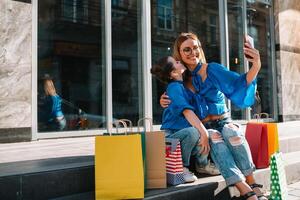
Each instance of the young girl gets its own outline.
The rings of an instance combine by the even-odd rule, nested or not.
[[[208,165],[207,156],[210,150],[207,131],[197,116],[205,115],[206,109],[195,109],[195,106],[201,107],[201,103],[205,105],[205,102],[202,102],[200,97],[195,94],[192,90],[185,87],[183,83],[183,73],[186,69],[184,65],[177,61],[171,56],[160,59],[158,63],[151,68],[151,73],[163,83],[167,84],[167,93],[172,103],[163,111],[162,125],[161,129],[165,130],[166,138],[175,138],[180,140],[184,170],[184,178],[186,182],[192,182],[198,179],[189,171],[190,161],[190,157],[193,156],[196,160],[195,162],[197,166],[201,166],[203,167]],[[219,174],[218,170],[215,167],[209,174]]]

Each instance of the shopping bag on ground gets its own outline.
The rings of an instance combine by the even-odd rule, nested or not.
[[[124,135],[115,135],[112,134],[104,136],[95,136],[95,191],[96,199],[131,199],[144,198],[144,176],[142,158],[142,151],[141,136],[140,134]]]
[[[127,134],[139,134],[141,135],[142,149],[143,166],[144,176],[144,187],[145,185],[144,189],[146,190],[147,181],[147,177],[146,160],[146,138],[145,134],[144,134],[139,131],[134,133],[133,130],[133,124],[131,120],[127,119],[121,119],[118,121],[125,122],[127,127],[128,124],[129,128],[127,130],[130,132]]]
[[[184,183],[183,171],[183,167],[181,150],[180,143],[179,139],[167,138],[166,139],[166,161],[167,179],[167,183],[171,185],[176,185]]]
[[[278,132],[277,123],[267,123],[268,139],[268,153],[269,157],[275,153],[279,151],[279,145],[278,136]]]
[[[255,164],[256,168],[267,168],[269,165],[268,143],[268,141],[267,124],[263,123],[252,122],[248,122],[246,128],[246,132],[245,136],[250,148],[253,161],[254,165]]]
[[[141,127],[141,122],[144,121],[148,121],[150,124],[150,132],[148,131],[144,132],[146,145],[146,187],[147,189],[162,188],[166,188],[167,186],[166,175],[166,171],[165,148],[165,136],[164,132],[160,131],[153,131],[152,119],[150,118],[141,118],[143,119],[139,119],[137,124],[138,126],[138,133],[139,131],[139,127]]]
[[[254,115],[255,121],[250,122],[247,124],[246,131],[246,138],[249,144],[254,164],[255,164],[256,168],[265,168],[269,166],[269,159],[271,155],[278,151],[279,151],[278,133],[277,124],[275,123],[264,123],[262,122],[262,118],[263,116],[269,119],[269,115],[266,113],[260,113]]]
[[[280,152],[281,153],[276,153],[272,155],[271,154],[270,163],[270,168],[271,190],[271,194],[270,199],[275,200],[287,200],[288,196],[287,184],[285,171],[284,166],[284,162],[282,157],[282,153]]]

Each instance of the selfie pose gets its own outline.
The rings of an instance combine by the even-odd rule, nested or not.
[[[167,85],[167,92],[172,102],[163,112],[162,123],[161,129],[165,131],[165,138],[175,138],[180,140],[184,170],[184,182],[193,182],[197,180],[197,178],[193,173],[189,171],[191,155],[195,159],[196,169],[198,172],[210,174],[219,174],[219,172],[214,165],[212,165],[207,159],[210,147],[209,148],[208,133],[198,117],[204,116],[206,114],[198,110],[195,114],[197,104],[201,107],[201,99],[196,96],[195,92],[184,85],[182,75],[187,68],[179,61],[175,61],[175,59],[170,56],[161,59],[151,68],[151,72],[158,80]]]
[[[217,63],[206,63],[205,56],[198,37],[192,33],[182,33],[177,38],[174,44],[173,57],[185,65],[189,69],[191,76],[190,83],[194,87],[196,92],[203,98],[206,104],[207,114],[203,120],[201,120],[203,124],[209,133],[210,140],[211,154],[212,158],[223,176],[228,186],[235,185],[240,192],[242,199],[252,200],[253,199],[267,199],[262,193],[260,188],[263,187],[256,183],[253,174],[255,167],[252,161],[249,146],[241,130],[240,125],[233,123],[230,117],[229,111],[226,105],[225,98],[226,97],[239,108],[245,108],[250,106],[254,103],[256,88],[256,77],[261,67],[259,51],[252,47],[248,39],[245,39],[244,48],[244,53],[246,58],[252,65],[250,69],[247,73],[241,75],[237,73],[230,71],[225,67]],[[161,104],[164,108],[170,101],[165,94],[161,98]]]

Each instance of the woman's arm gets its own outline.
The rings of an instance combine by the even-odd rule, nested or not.
[[[249,85],[256,77],[261,67],[261,63],[259,51],[254,48],[250,45],[249,41],[246,41],[245,45],[244,50],[245,55],[249,56],[245,58],[252,63],[252,67],[250,69],[247,73],[246,77],[247,85]]]
[[[165,91],[161,96],[160,99],[160,106],[163,108],[167,108],[168,106],[171,102],[170,98],[169,97],[166,93]]]
[[[201,146],[201,152],[199,153],[208,154],[210,150],[210,148],[208,140],[208,132],[202,123],[194,112],[195,111],[193,111],[189,109],[185,109],[183,112],[183,114],[189,123],[199,131],[200,135],[200,141],[199,145]]]

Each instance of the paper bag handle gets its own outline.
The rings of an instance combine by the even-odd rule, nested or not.
[[[127,124],[126,125],[128,124],[125,122],[128,122],[129,126],[129,131],[132,132],[133,132],[133,124],[131,120],[127,119],[119,119]]]
[[[253,118],[257,120],[258,122],[261,118],[262,120],[262,116],[265,116],[265,118],[269,118],[269,114],[264,112],[262,113],[257,113],[253,115]]]
[[[116,120],[112,122],[112,125],[116,125],[117,134],[118,132],[119,134],[118,130],[119,132],[118,128],[118,125],[121,123],[125,129],[125,135],[127,135],[127,126],[125,122],[121,120]],[[112,131],[110,127],[109,129],[109,131],[110,137],[112,135]]]
[[[140,118],[137,123],[138,128],[138,132],[140,132],[140,126],[142,121],[148,121],[150,125],[150,131],[153,132],[153,125],[152,118],[144,117],[146,118]],[[145,131],[146,133],[146,128]]]

